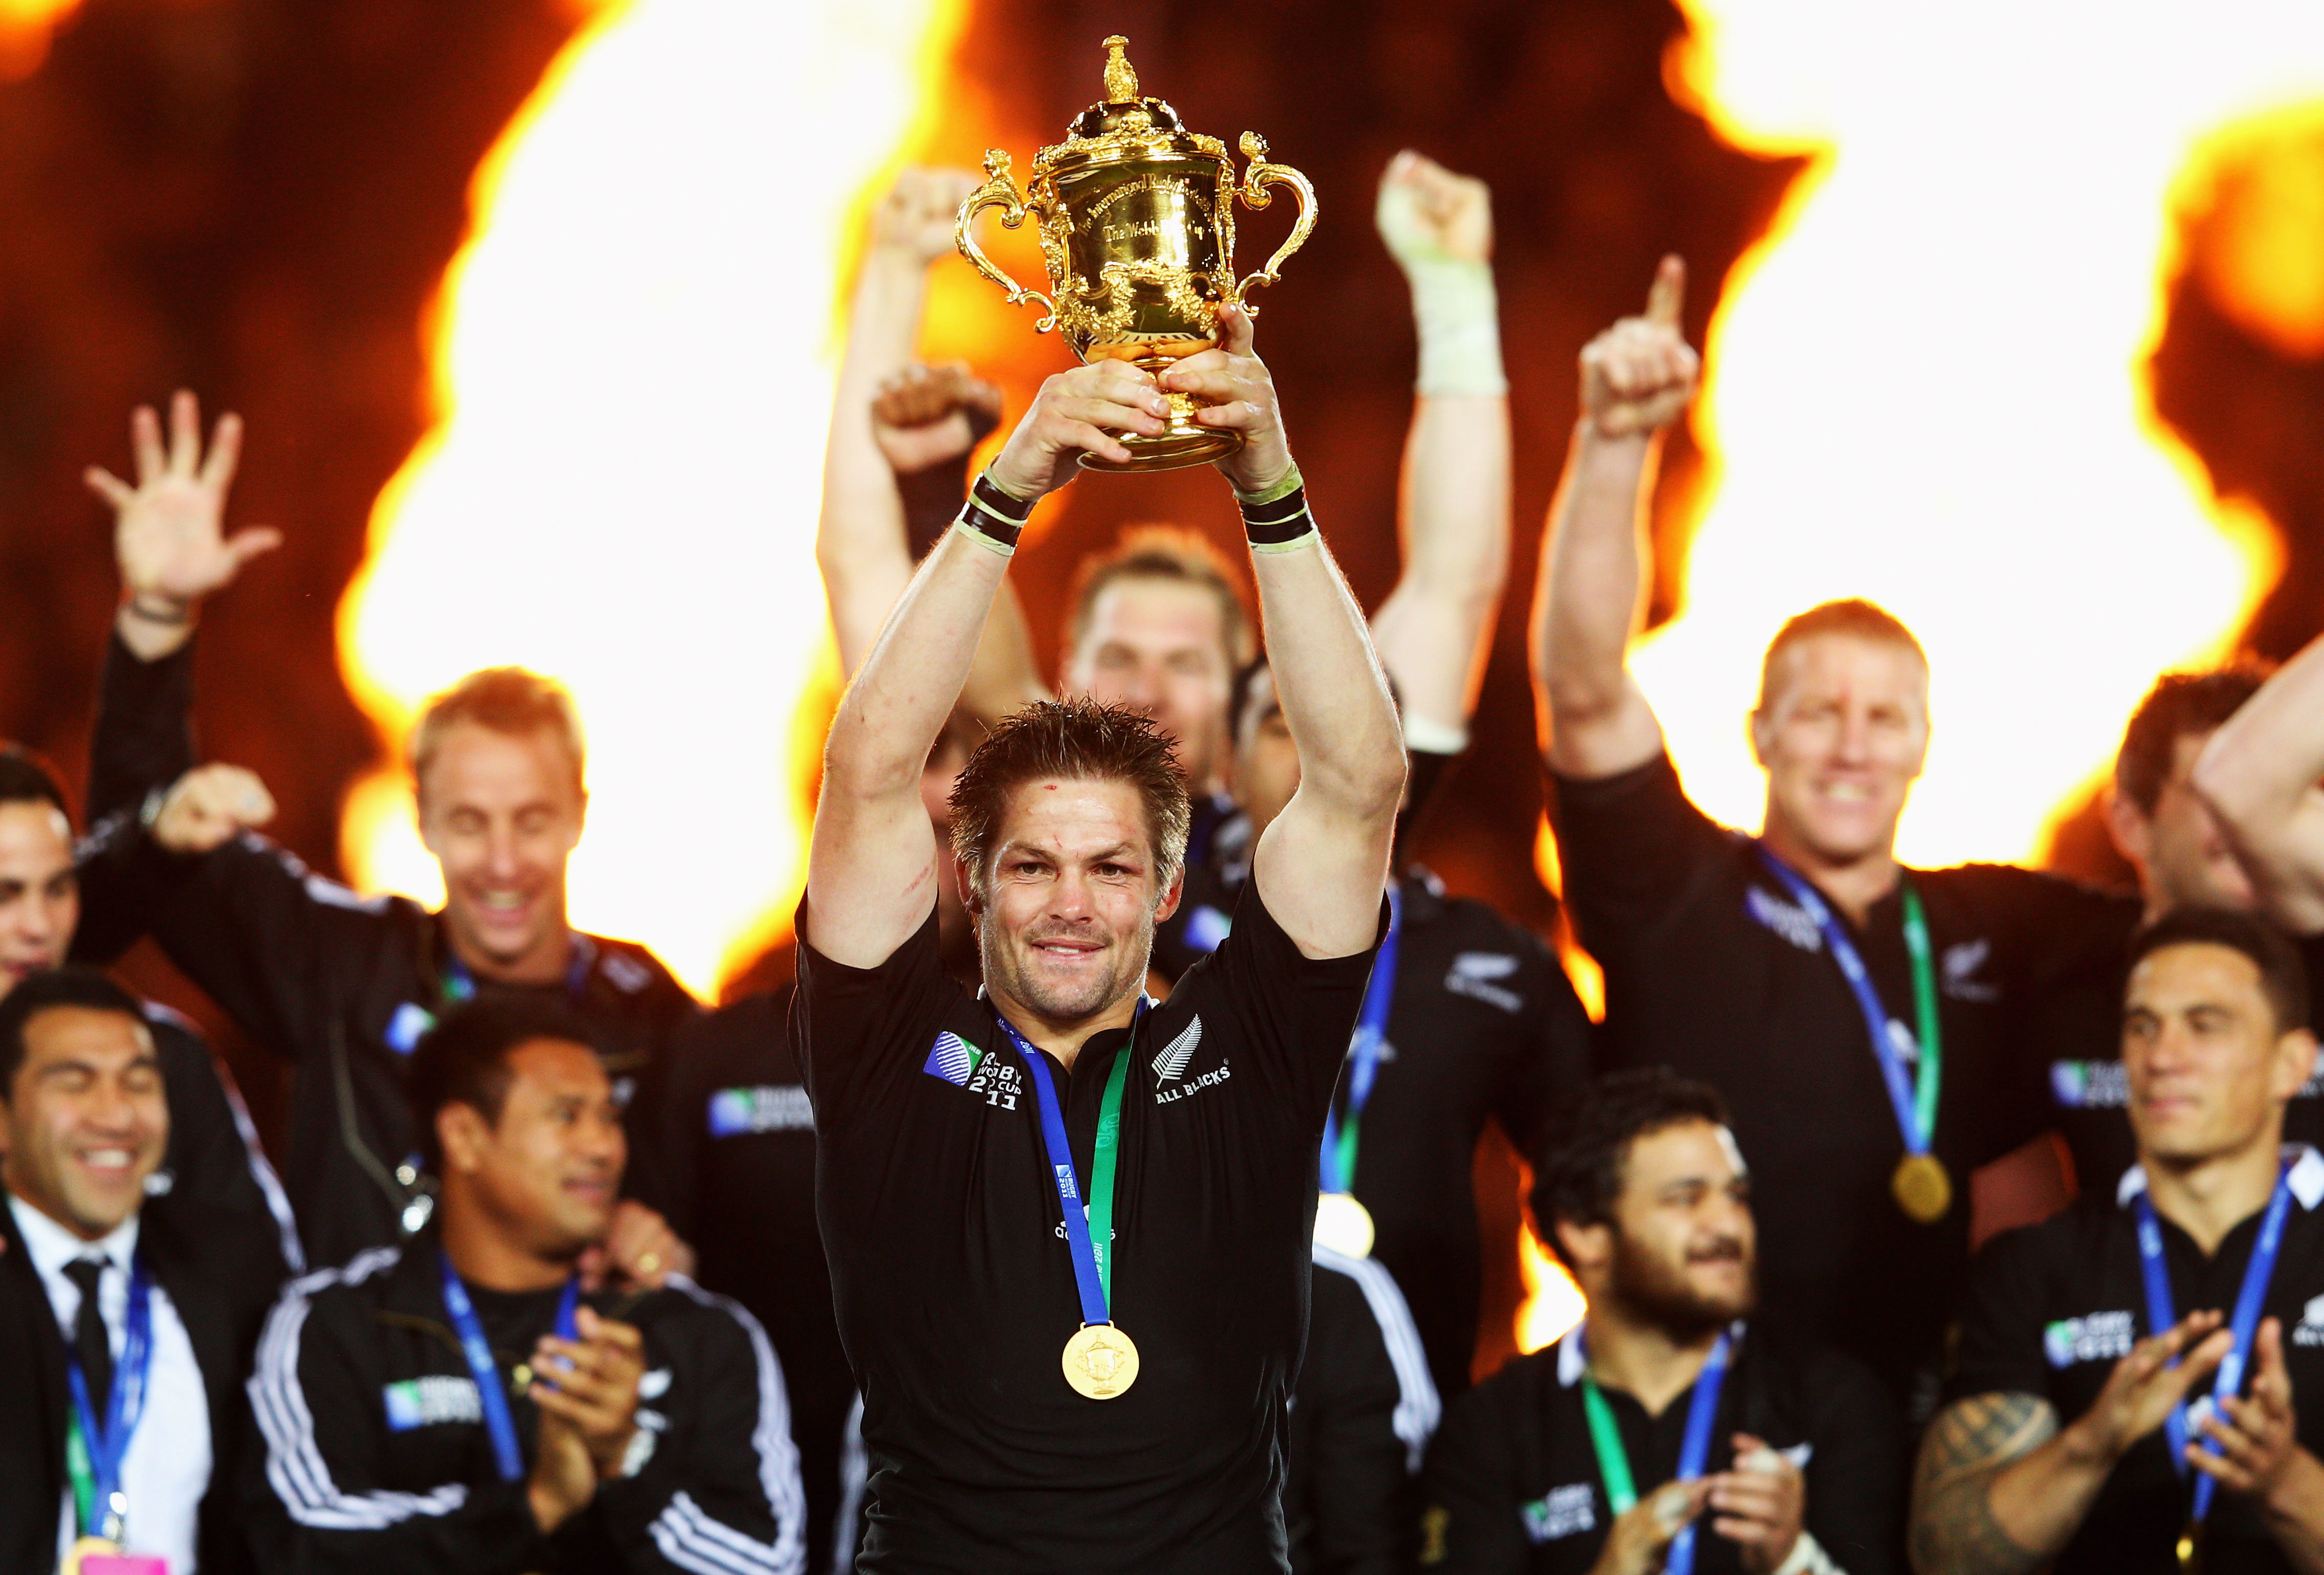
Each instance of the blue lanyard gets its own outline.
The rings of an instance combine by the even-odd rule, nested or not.
[[[1815,888],[1761,843],[1757,845],[1765,864],[1816,924],[1858,1002],[1908,1155],[1920,1156],[1930,1153],[1934,1126],[1934,1109],[1924,1123],[1918,1110],[1915,1087],[1891,1037],[1888,1017],[1866,965],[1846,933]],[[1924,1060],[1932,1054],[1932,1045],[1920,1046]]]
[[[103,1521],[108,1540],[119,1540],[121,1473],[130,1440],[142,1416],[149,1384],[152,1351],[151,1279],[141,1251],[133,1255],[124,1346],[106,1403],[104,1426],[99,1427],[87,1379],[73,1345],[67,1343],[68,1376],[78,1424],[89,1464],[92,1488],[90,1509]]]
[[[1732,1333],[1721,1331],[1693,1386],[1675,1480],[1688,1482],[1701,1478],[1706,1467],[1721,1391],[1732,1355]],[[1696,1523],[1691,1519],[1674,1538],[1664,1569],[1665,1575],[1693,1575]],[[1620,1448],[1618,1434],[1602,1441],[1592,1429],[1593,1444],[1597,1449]],[[1579,1342],[1584,1339],[1587,1327],[1576,1329],[1573,1338]],[[1586,1359],[1586,1344],[1580,1354]],[[1627,1459],[1621,1469],[1628,1475]],[[1607,1474],[1601,1460],[1601,1476]]]
[[[576,932],[571,935],[571,953],[564,986],[570,1001],[577,1006],[585,994],[587,980],[595,962],[595,949],[587,937]],[[443,1001],[447,1005],[471,999],[477,992],[477,984],[469,968],[447,944],[441,989]]]
[[[2215,1405],[2238,1394],[2248,1365],[2263,1305],[2279,1253],[2292,1195],[2287,1165],[2273,1190],[2246,1268],[2231,1319],[2232,1348],[2219,1366],[2212,1391]],[[2161,1335],[2176,1324],[2160,1227],[2149,1197],[2143,1190],[2136,1198],[2137,1231],[2151,1335]],[[2171,1411],[2164,1423],[2173,1468],[2183,1478],[2192,1470],[2184,1456],[2190,1437],[2184,1402]],[[2196,1478],[2191,1518],[2204,1522],[2217,1488],[2217,1479],[2206,1475]],[[2218,1443],[2207,1435],[2201,1441],[2216,1454]]]
[[[508,1397],[487,1339],[466,1288],[447,1255],[438,1248],[444,1301],[477,1388],[482,1414],[493,1443],[500,1477],[510,1483],[521,1479],[526,1474]],[[577,1275],[567,1282],[558,1309],[555,1332],[567,1340],[577,1340],[576,1313],[579,1283]]]
[[[1351,1191],[1362,1112],[1370,1096],[1386,1045],[1385,1032],[1394,999],[1401,914],[1400,890],[1392,886],[1388,894],[1390,914],[1388,930],[1376,954],[1349,1055],[1344,1135],[1338,1106],[1328,1110],[1320,1157],[1320,1191],[1329,1194]]]
[[[1085,1326],[1110,1323],[1107,1275],[1093,1246],[1090,1224],[1074,1165],[1061,1106],[1045,1057],[998,1010],[994,1017],[1026,1064],[1035,1090],[1044,1145],[1059,1198]],[[1124,1066],[1135,1045],[1137,1027],[1148,1006],[1142,995],[1133,1015],[1131,1043],[1120,1051]]]

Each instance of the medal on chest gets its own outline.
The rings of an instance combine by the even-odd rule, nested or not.
[[[1141,997],[1134,1016],[1130,1041],[1118,1053],[1102,1094],[1093,1146],[1089,1199],[1083,1202],[1057,1092],[1045,1057],[997,1012],[996,1019],[1025,1063],[1035,1094],[1046,1156],[1058,1194],[1083,1314],[1083,1325],[1065,1343],[1060,1358],[1065,1383],[1084,1398],[1102,1401],[1119,1397],[1133,1386],[1139,1369],[1139,1351],[1130,1337],[1111,1318],[1111,1272],[1114,1257],[1112,1221],[1115,1181],[1120,1160],[1121,1116],[1127,1077],[1147,1004]]]
[[[1910,1071],[1875,985],[1854,944],[1817,889],[1761,843],[1762,861],[1815,924],[1858,1005],[1906,1150],[1891,1177],[1891,1193],[1903,1213],[1917,1223],[1932,1226],[1947,1217],[1954,1203],[1954,1189],[1945,1166],[1932,1151],[1942,1073],[1942,1034],[1931,941],[1922,901],[1909,876],[1902,884],[1903,931],[1912,971],[1917,1035],[1917,1065]]]

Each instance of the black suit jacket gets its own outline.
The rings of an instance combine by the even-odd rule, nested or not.
[[[234,1505],[239,1460],[250,1441],[244,1387],[258,1331],[277,1288],[280,1249],[236,1216],[165,1196],[149,1201],[143,1211],[139,1240],[154,1280],[166,1291],[187,1331],[203,1377],[209,1414],[213,1462],[211,1483],[201,1506],[199,1556],[203,1575],[237,1575],[253,1568]],[[59,1509],[66,1484],[64,1451],[69,1396],[63,1336],[10,1209],[0,1208],[0,1570],[45,1572],[54,1567]]]

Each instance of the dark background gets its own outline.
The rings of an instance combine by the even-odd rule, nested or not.
[[[200,641],[205,749],[260,770],[281,802],[280,838],[318,868],[337,870],[339,795],[379,748],[339,681],[332,623],[375,495],[424,428],[422,314],[465,231],[470,174],[579,20],[556,0],[88,0],[35,71],[0,88],[0,730],[50,754],[77,786],[114,584],[107,518],[78,479],[89,462],[125,466],[127,411],[182,384],[246,415],[252,430],[232,522],[281,525],[289,541],[218,603]],[[1522,656],[1537,537],[1573,417],[1573,353],[1599,327],[1637,307],[1657,256],[1679,250],[1694,270],[1687,323],[1697,342],[1729,267],[1762,229],[1797,170],[1728,150],[1665,92],[1661,58],[1683,23],[1665,0],[1441,0],[1424,7],[1301,2],[1243,7],[974,0],[953,67],[965,91],[921,154],[971,164],[989,141],[1010,146],[1019,169],[1098,93],[1101,36],[1126,32],[1147,91],[1172,99],[1191,126],[1228,139],[1255,128],[1319,188],[1323,223],[1263,303],[1262,338],[1319,511],[1361,597],[1375,605],[1393,583],[1395,481],[1415,363],[1406,293],[1370,226],[1373,184],[1392,153],[1409,145],[1491,183],[1516,442],[1517,555],[1471,749],[1419,847],[1447,880],[1546,929],[1554,907],[1531,874],[1541,797]],[[2159,404],[2230,491],[2255,501],[2286,534],[2286,576],[2249,631],[2257,651],[2281,658],[2316,632],[2324,579],[2324,366],[2262,344],[2206,295],[2199,265],[2181,284],[2157,364]],[[1176,519],[1239,543],[1231,505],[1214,475],[1200,471],[1143,478],[1090,477],[1071,489],[1015,572],[1052,663],[1055,615],[1076,558],[1131,520]],[[1689,523],[1695,455],[1681,434],[1665,463],[1655,617],[1667,616]],[[1019,393],[1065,356],[1023,314],[992,372]],[[2086,814],[2061,836],[2059,862],[2101,879],[2119,875]],[[221,1036],[265,1127],[280,1118],[277,1072]],[[1286,226],[1288,202],[1244,224],[1242,268],[1254,268]],[[206,1014],[158,960],[141,953],[132,970],[154,992]]]

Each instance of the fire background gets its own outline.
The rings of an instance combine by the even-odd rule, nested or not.
[[[1844,108],[1784,139],[1736,134],[1734,110],[1707,100],[1705,51],[1804,29],[1869,96],[1932,104],[1926,155],[1886,191],[1888,223],[1853,242],[1875,275],[1954,250],[1981,261],[1849,317],[1815,403],[1777,416],[1851,442],[1839,409],[1874,410],[1922,375],[1893,345],[1986,289],[2024,311],[2060,278],[2042,226],[2006,205],[1975,222],[1995,124],[2067,127],[2056,155],[2022,140],[2062,203],[2104,177],[2103,115],[2076,96],[2163,103],[2172,55],[2267,60],[2267,71],[2213,76],[2151,197],[2155,244],[2134,252],[2153,306],[2136,355],[2110,369],[2249,574],[2186,659],[2241,649],[2281,659],[2324,627],[2324,45],[2299,6],[2036,7],[2056,71],[1946,86],[1947,49],[1977,50],[1986,6],[1891,39],[1843,8],[1769,0],[1446,0],[1426,6],[1286,2],[1234,8],[1034,0],[903,0],[776,7],[724,0],[0,0],[0,732],[45,752],[78,789],[115,584],[107,515],[78,479],[87,464],[125,466],[127,411],[186,385],[250,425],[231,522],[279,525],[288,539],[209,611],[198,669],[204,753],[258,769],[281,806],[273,834],[320,872],[392,879],[350,795],[393,764],[394,706],[361,671],[357,571],[395,529],[399,476],[461,408],[456,333],[455,259],[495,224],[495,180],[551,105],[660,14],[685,14],[671,39],[735,37],[639,79],[737,97],[758,118],[696,124],[679,95],[610,94],[595,145],[629,172],[565,194],[657,246],[731,247],[732,235],[622,222],[622,197],[665,156],[707,172],[703,206],[760,213],[772,241],[807,256],[779,315],[721,364],[742,390],[781,381],[807,410],[690,441],[683,419],[641,431],[625,410],[722,394],[635,387],[622,319],[651,305],[607,287],[558,325],[602,385],[603,425],[549,400],[551,438],[512,454],[492,505],[453,503],[420,583],[484,579],[507,616],[585,625],[649,687],[685,692],[659,740],[607,733],[580,685],[598,772],[624,751],[645,782],[608,830],[604,801],[575,871],[579,892],[597,839],[642,838],[676,895],[742,826],[779,823],[742,921],[676,961],[708,995],[785,928],[831,677],[826,659],[689,652],[706,613],[667,587],[636,594],[633,566],[668,549],[709,587],[723,530],[753,563],[807,564],[829,369],[867,205],[897,166],[1012,150],[1019,173],[1097,92],[1100,37],[1123,32],[1146,88],[1228,143],[1252,128],[1316,184],[1323,222],[1263,301],[1260,337],[1333,546],[1368,605],[1395,579],[1395,492],[1415,356],[1405,286],[1370,226],[1379,171],[1407,145],[1490,183],[1516,453],[1515,558],[1471,747],[1418,844],[1448,885],[1556,933],[1524,648],[1539,531],[1575,415],[1574,352],[1637,303],[1665,251],[1690,260],[1689,332],[1722,375],[1715,318],[1850,156]],[[1237,540],[1225,489],[1203,471],[1083,481],[1047,510],[1015,572],[1048,662],[1074,560],[1130,521],[1172,519]],[[1066,353],[954,259],[935,272],[927,354],[965,356],[1010,391],[1010,419]],[[2123,879],[2091,807],[2103,748],[2055,803],[2011,806],[2043,831],[1961,831],[1950,856],[2035,857],[2101,881]],[[1655,511],[1654,624],[1686,607],[1688,551],[1719,482],[1703,414],[1671,438]],[[2092,568],[2150,552],[2070,451],[2051,454],[2034,530]],[[1847,528],[1908,565],[1977,553],[1904,506],[1965,456],[1932,431],[1923,468],[1860,498]],[[2075,346],[2017,334],[1945,399],[2009,428],[2022,396]],[[284,1081],[147,947],[131,960],[135,982],[204,1020],[271,1133]],[[597,467],[615,447],[648,478],[613,518],[576,518],[545,476]],[[770,768],[740,783],[699,780],[685,741],[724,729],[761,737]],[[809,101],[795,88],[834,47],[899,92]],[[1986,644],[2039,718],[2053,659],[2017,650],[2005,622]],[[659,945],[652,909],[604,889],[576,918]],[[844,202],[788,212],[788,170],[839,166]],[[1241,221],[1240,271],[1255,269],[1288,226],[1286,201]],[[463,611],[399,632],[464,671]],[[1493,1211],[1516,1213],[1516,1159],[1489,1144],[1478,1181]],[[587,242],[530,254],[543,289],[593,266]],[[1530,1271],[1499,1263],[1488,1317],[1508,1335]],[[2002,796],[2024,792],[2006,758],[1952,763]],[[712,523],[683,474],[709,472],[734,505]],[[1812,594],[1784,595],[1780,573],[1754,640]],[[2007,511],[2016,501],[1978,479],[1966,508]],[[2098,623],[2080,659],[2104,667],[2118,645]],[[1035,253],[1015,240],[995,253],[1037,282]],[[1999,582],[2028,571],[2006,557],[1962,570]],[[778,470],[810,479],[775,493],[758,479]],[[2032,592],[2071,603],[2071,573]],[[673,331],[701,338],[714,299]],[[2110,741],[2127,701],[2090,723]]]

